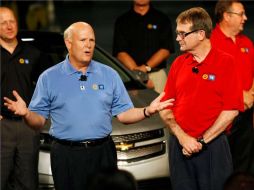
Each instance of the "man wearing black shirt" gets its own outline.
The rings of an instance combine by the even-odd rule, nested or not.
[[[39,132],[31,129],[23,122],[21,117],[14,114],[8,110],[3,104],[3,97],[13,97],[12,92],[14,90],[18,91],[28,104],[33,93],[34,83],[40,73],[41,63],[41,55],[40,51],[35,48],[19,42],[16,36],[18,31],[16,18],[15,17],[13,11],[6,7],[0,7],[0,44],[1,66],[1,190],[10,189],[24,189],[35,190],[38,186],[38,166],[39,144]]]
[[[126,13],[119,17],[116,21],[115,25],[113,49],[113,55],[123,63],[128,69],[133,70],[139,70],[149,74],[149,77],[154,85],[154,89],[159,93],[163,91],[167,76],[165,71],[167,60],[170,54],[174,52],[174,44],[172,35],[171,24],[169,18],[164,14],[160,12],[151,6],[149,0],[134,0],[134,4],[133,8]]]

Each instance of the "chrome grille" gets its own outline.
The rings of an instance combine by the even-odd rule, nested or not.
[[[118,150],[117,152],[118,162],[126,162],[131,163],[129,162],[134,162],[150,158],[164,154],[165,152],[166,143],[164,141],[159,143],[158,143],[140,147],[134,148],[128,150],[122,151]]]
[[[123,142],[128,143],[133,143],[148,140],[164,137],[164,133],[163,129],[156,130],[149,131],[143,132],[130,134],[120,135],[113,135],[112,137],[114,141],[116,144],[119,143]]]
[[[119,164],[123,164],[132,162],[136,162],[142,160],[148,159],[154,157],[164,154],[166,149],[166,143],[165,141],[155,142],[148,142],[149,139],[150,140],[158,139],[164,137],[164,130],[162,129],[156,129],[158,130],[147,131],[138,133],[113,136],[112,137],[115,143],[117,151],[118,163]],[[147,141],[146,143],[141,143],[145,145],[137,145],[137,144],[145,141]]]

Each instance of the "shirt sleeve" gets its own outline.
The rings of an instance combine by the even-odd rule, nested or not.
[[[44,72],[39,78],[37,82],[35,90],[31,101],[29,105],[29,110],[33,111],[47,119],[49,118],[50,102],[49,100],[47,84],[47,76]]]
[[[113,94],[112,111],[112,115],[115,116],[134,107],[132,102],[124,85],[119,75],[115,72],[114,73],[114,89]]]

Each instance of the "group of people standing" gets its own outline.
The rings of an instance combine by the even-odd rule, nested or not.
[[[110,135],[112,129],[111,120],[113,116],[125,124],[137,122],[149,117],[158,112],[171,133],[169,150],[171,182],[173,190],[222,190],[225,182],[234,171],[253,172],[254,162],[254,139],[253,116],[254,88],[254,43],[242,33],[247,18],[243,4],[237,0],[219,0],[215,6],[216,25],[214,29],[211,18],[204,8],[198,7],[191,8],[180,13],[176,20],[176,39],[183,53],[173,61],[167,77],[166,69],[167,60],[174,51],[170,21],[167,16],[154,8],[148,0],[134,0],[134,5],[129,11],[116,20],[114,35],[113,55],[129,69],[148,73],[149,78],[147,86],[161,93],[149,106],[142,108],[134,107],[118,74],[111,68],[92,60],[95,44],[95,36],[92,26],[84,22],[73,23],[64,31],[64,39],[68,52],[65,60],[46,70],[39,77],[42,62],[41,53],[35,49],[25,45],[17,40],[17,21],[12,11],[5,7],[0,7],[1,85],[1,111],[1,189],[36,189],[38,182],[37,166],[38,162],[39,131],[44,125],[47,119],[51,119],[51,128],[49,132],[53,139],[51,151],[51,165],[55,188],[61,190],[78,189],[86,189],[88,182],[86,177],[103,169],[117,169],[116,149]],[[86,75],[85,90],[80,89],[80,77]],[[37,81],[34,92],[33,81]]]

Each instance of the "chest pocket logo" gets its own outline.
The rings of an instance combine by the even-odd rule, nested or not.
[[[216,77],[214,74],[203,74],[202,77],[204,80],[215,81]]]
[[[29,64],[29,60],[28,59],[20,58],[19,61],[20,64]]]
[[[242,53],[248,53],[249,51],[249,49],[247,48],[242,47],[241,50]]]
[[[96,85],[98,84],[93,84],[92,87],[93,90],[104,90],[104,85],[102,84]]]
[[[147,29],[152,30],[150,29],[156,30],[157,29],[157,25],[155,24],[147,24]]]

